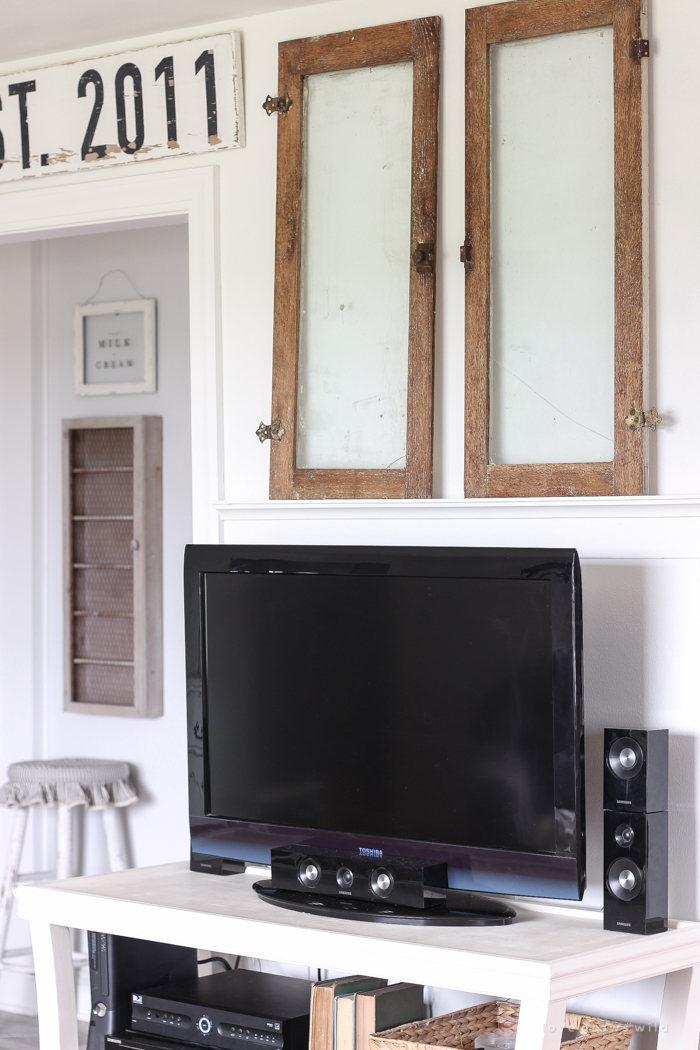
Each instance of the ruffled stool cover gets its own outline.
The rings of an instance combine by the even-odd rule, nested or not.
[[[110,806],[125,807],[139,800],[130,778],[129,763],[109,760],[73,758],[41,761],[30,761],[15,763],[8,767],[8,781],[0,789],[0,805],[11,808],[22,808],[34,805],[62,805],[70,807],[84,804],[89,809],[100,810]]]

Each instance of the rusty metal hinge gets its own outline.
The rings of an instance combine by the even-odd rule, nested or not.
[[[662,417],[657,412],[654,407],[645,412],[633,407],[625,418],[624,422],[630,431],[634,432],[646,428],[655,431],[662,421]]]
[[[262,106],[269,117],[274,113],[278,113],[284,115],[288,113],[292,105],[292,100],[288,95],[273,98],[268,94]]]
[[[412,259],[415,265],[417,272],[421,274],[434,274],[435,256],[434,243],[430,242],[419,243],[412,254]]]
[[[633,59],[640,62],[642,58],[646,58],[650,57],[650,43],[649,39],[641,38],[633,38],[631,42],[631,50]]]
[[[285,430],[280,419],[278,417],[267,426],[261,421],[255,433],[262,444],[266,440],[273,440],[279,443],[285,433]]]
[[[471,240],[468,237],[460,248],[460,261],[464,264],[466,272],[470,272],[473,266],[473,257]]]

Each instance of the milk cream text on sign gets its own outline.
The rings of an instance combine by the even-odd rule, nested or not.
[[[0,181],[142,161],[146,159],[240,147],[244,145],[243,103],[238,34],[234,33],[166,45],[0,77]]]

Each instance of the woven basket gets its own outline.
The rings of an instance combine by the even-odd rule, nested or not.
[[[465,1050],[473,1050],[475,1038],[486,1033],[501,1030],[516,1030],[520,1006],[509,1002],[493,1001],[427,1020],[414,1022],[370,1036],[370,1050],[420,1050],[437,1046]],[[564,1027],[579,1031],[578,1037],[567,1041],[563,1046],[588,1050],[628,1050],[633,1029],[633,1025],[582,1015],[566,1013]]]

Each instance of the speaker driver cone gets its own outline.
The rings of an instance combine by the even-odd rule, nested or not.
[[[635,837],[632,827],[626,824],[620,824],[615,831],[615,840],[618,846],[625,848],[629,847],[633,844]]]
[[[613,896],[622,901],[630,901],[636,898],[641,891],[643,875],[638,866],[632,861],[627,858],[618,858],[609,865],[606,881],[608,889]]]
[[[340,889],[348,890],[353,885],[354,879],[354,875],[351,869],[346,866],[341,866],[336,873],[336,880]]]
[[[308,888],[312,888],[318,885],[321,879],[321,865],[311,858],[306,858],[299,864],[298,873],[298,878],[302,885]]]
[[[391,893],[394,886],[394,879],[390,872],[384,868],[377,868],[372,872],[370,880],[370,886],[374,895],[381,898],[387,898]]]
[[[640,745],[630,737],[619,737],[610,747],[607,757],[607,763],[613,775],[622,780],[630,780],[637,776],[642,770],[644,758]]]

